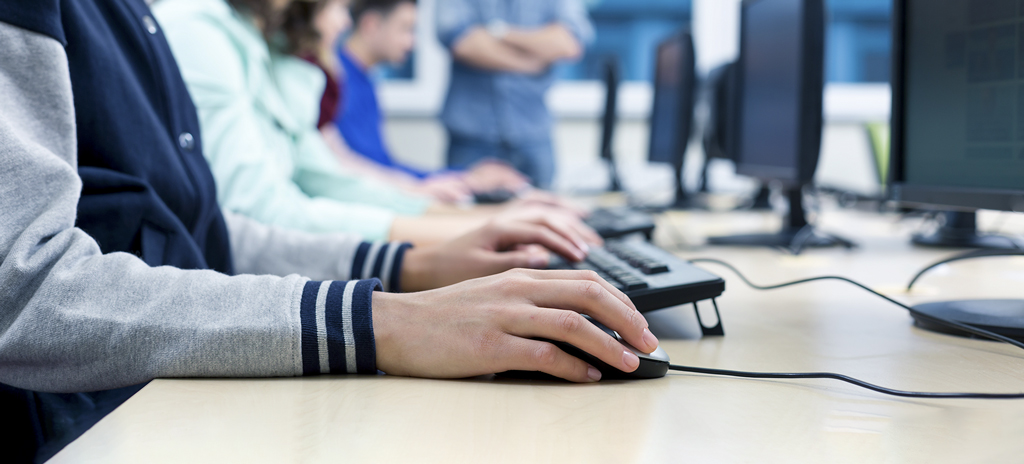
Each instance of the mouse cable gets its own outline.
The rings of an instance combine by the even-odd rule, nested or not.
[[[759,379],[831,379],[845,382],[884,394],[893,396],[913,398],[950,399],[1024,399],[1024,393],[953,393],[915,392],[892,389],[876,385],[841,374],[823,372],[811,373],[770,373],[739,371],[685,366],[670,364],[669,370],[711,375]]]
[[[880,393],[898,397],[936,399],[1024,399],[1024,393],[966,393],[944,392],[916,392],[892,389],[873,384],[841,374],[823,372],[809,373],[772,373],[739,371],[685,366],[669,364],[670,370],[700,374],[759,379],[828,379],[837,380]],[[746,278],[740,271],[730,264],[720,260],[707,258],[688,260],[693,263],[713,263],[727,268],[733,272],[750,287],[760,290],[771,290],[810,282],[826,280],[836,280],[850,283],[922,317],[941,324],[945,324],[981,336],[1009,343],[1024,349],[1024,344],[1016,340],[964,324],[922,314],[911,307],[892,299],[857,282],[847,278],[835,276],[826,276],[811,278],[769,286],[756,285]]]

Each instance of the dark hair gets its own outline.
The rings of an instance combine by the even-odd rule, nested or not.
[[[282,51],[300,56],[308,56],[317,54],[319,45],[320,35],[313,25],[314,18],[330,0],[304,1],[292,1],[284,11],[275,11],[271,0],[228,0],[229,4],[237,11],[250,15],[261,21],[263,26],[262,32],[269,45]],[[282,43],[278,34],[283,34],[284,41]]]
[[[404,3],[416,4],[417,0],[353,0],[350,10],[353,21],[354,27],[358,27],[359,21],[366,13],[375,12],[385,16],[391,13],[395,8]]]
[[[281,15],[275,12],[271,0],[227,0],[230,5],[237,11],[241,13],[250,15],[262,22],[263,26],[263,35],[268,38],[280,27],[281,19]]]
[[[304,57],[314,56],[319,53],[321,35],[314,25],[314,18],[331,0],[320,0],[316,1],[293,1],[282,14],[281,30],[284,34],[287,41],[285,52]]]

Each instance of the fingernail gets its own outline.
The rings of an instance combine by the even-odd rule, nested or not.
[[[590,381],[596,382],[600,380],[602,376],[600,371],[592,366],[588,366],[588,377]]]
[[[623,363],[627,366],[628,370],[627,372],[631,372],[636,370],[639,367],[640,361],[637,355],[627,350],[628,351],[623,351]]]
[[[646,327],[643,332],[643,340],[648,347],[652,349],[656,348],[660,342],[658,340]]]
[[[580,242],[576,245],[585,253],[589,253],[590,249],[590,247],[584,242]]]

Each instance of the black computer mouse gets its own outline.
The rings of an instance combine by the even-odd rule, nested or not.
[[[505,203],[516,198],[517,194],[511,190],[503,189],[496,189],[494,190],[474,193],[474,203],[482,205],[497,204]]]
[[[624,372],[606,363],[584,351],[566,342],[541,339],[550,342],[567,353],[577,357],[599,370],[602,374],[602,380],[611,380],[648,379],[664,377],[669,369],[670,360],[668,355],[660,346],[650,354],[644,353],[627,343],[619,334],[588,316],[584,315],[585,318],[617,340],[640,358],[640,366],[633,372]],[[498,375],[507,377],[537,379],[550,379],[555,378],[545,373],[521,371],[510,371]]]

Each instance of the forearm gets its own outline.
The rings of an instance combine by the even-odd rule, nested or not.
[[[519,50],[523,53],[540,61],[550,64],[563,60],[576,60],[582,55],[583,49],[576,37],[566,28],[559,24],[555,23],[540,29],[532,30],[519,29],[515,28],[511,29],[501,38],[502,42]]]
[[[410,242],[418,245],[433,245],[447,241],[465,234],[484,225],[488,219],[483,217],[467,216],[428,215],[420,217],[397,217],[392,224],[389,240],[397,242]]]
[[[7,324],[0,326],[0,382],[32,390],[62,392],[93,391],[138,384],[158,377],[249,377],[302,375],[299,347],[301,330],[298,315],[299,292],[306,278],[229,277],[210,271],[183,271],[168,267],[150,268],[130,254],[102,255],[81,231],[69,231],[58,238],[63,251],[50,255],[56,247],[48,245],[45,259],[50,269],[35,268],[20,272],[7,265],[0,271],[0,281],[25,289],[0,298]]]
[[[464,37],[453,46],[452,52],[455,59],[465,64],[478,68],[491,71],[519,73],[524,74],[537,74],[546,69],[549,63],[493,37],[483,27],[476,27],[467,32]]]

